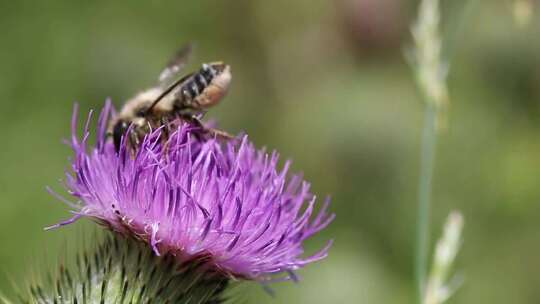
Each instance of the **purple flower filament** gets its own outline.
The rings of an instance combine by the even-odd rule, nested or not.
[[[148,243],[157,255],[170,254],[186,259],[208,256],[214,267],[228,276],[267,281],[272,274],[287,274],[310,263],[325,258],[331,243],[311,256],[303,258],[303,241],[324,228],[333,220],[334,215],[327,215],[328,199],[315,216],[315,196],[310,193],[309,184],[296,175],[288,177],[289,161],[278,170],[278,154],[257,150],[247,137],[227,142],[211,139],[204,141],[198,140],[191,134],[195,131],[187,123],[171,132],[164,143],[161,128],[148,134],[134,153],[124,141],[118,153],[105,135],[109,117],[115,113],[108,101],[98,119],[96,146],[91,148],[88,143],[91,114],[87,120],[82,139],[77,136],[77,108],[73,116],[71,145],[75,155],[72,165],[72,172],[67,174],[67,185],[70,191],[79,201],[73,211],[76,215],[72,220],[57,225],[69,224],[80,217],[89,217],[119,233],[137,238]]]

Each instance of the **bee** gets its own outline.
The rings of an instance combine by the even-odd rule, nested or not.
[[[196,126],[199,133],[197,137],[207,134],[229,139],[233,137],[226,132],[205,126],[200,119],[210,107],[215,106],[227,94],[232,77],[230,67],[222,62],[204,63],[199,70],[180,78],[178,76],[186,64],[193,48],[189,45],[178,51],[159,76],[157,85],[138,94],[126,102],[117,116],[109,124],[108,136],[112,136],[114,145],[117,152],[119,152],[123,136],[131,148],[137,148],[148,133],[162,126],[169,126],[173,122],[178,120],[187,122]]]

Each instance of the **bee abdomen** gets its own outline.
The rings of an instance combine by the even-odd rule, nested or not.
[[[202,76],[206,81],[209,84],[218,73],[215,68],[210,65],[206,64],[203,64],[203,66],[201,69],[198,74]]]
[[[180,91],[184,102],[190,103],[205,90],[212,81],[217,74],[217,72],[212,66],[207,64],[203,64],[203,67],[197,72],[190,77],[182,86]]]

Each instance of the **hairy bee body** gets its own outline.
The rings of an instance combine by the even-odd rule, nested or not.
[[[146,134],[159,127],[177,119],[193,122],[206,131],[227,135],[225,132],[204,127],[195,115],[203,113],[209,108],[215,105],[226,95],[232,78],[229,66],[221,62],[206,63],[196,72],[179,79],[165,89],[161,86],[154,87],[140,93],[125,103],[118,115],[110,124],[109,131],[113,138],[116,150],[118,151],[124,136],[131,147],[136,148]]]

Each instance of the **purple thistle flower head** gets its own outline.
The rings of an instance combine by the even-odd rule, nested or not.
[[[207,256],[215,268],[228,276],[267,281],[273,274],[292,274],[294,270],[326,257],[331,242],[320,251],[308,257],[303,257],[303,241],[327,226],[335,217],[326,213],[329,200],[315,213],[315,196],[310,193],[308,184],[299,175],[288,176],[289,161],[279,170],[277,153],[258,150],[245,137],[225,143],[212,139],[204,141],[196,139],[192,134],[193,129],[186,124],[171,132],[164,143],[160,128],[148,135],[134,153],[124,142],[118,154],[113,144],[105,136],[107,123],[114,110],[108,101],[99,117],[95,148],[88,145],[90,114],[81,140],[77,135],[77,108],[73,116],[71,146],[75,154],[72,163],[72,172],[68,172],[66,182],[69,192],[79,200],[76,204],[70,204],[75,215],[71,220],[52,226],[57,227],[73,222],[81,217],[88,217],[121,234],[137,238],[149,244],[157,255],[172,255],[182,259],[188,259]]]

